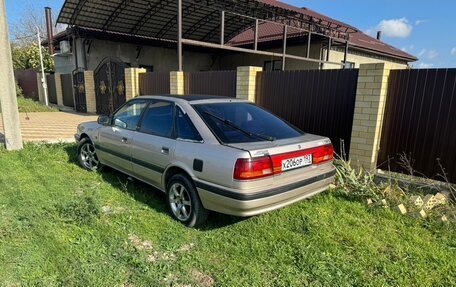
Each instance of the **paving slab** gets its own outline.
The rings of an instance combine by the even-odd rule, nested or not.
[[[72,112],[38,112],[34,113],[19,113],[21,130],[24,143],[25,142],[47,142],[51,143],[58,142],[73,142],[76,128],[79,123],[90,121],[96,121],[97,117],[96,115],[74,113]],[[4,142],[3,123],[0,113],[0,142]]]

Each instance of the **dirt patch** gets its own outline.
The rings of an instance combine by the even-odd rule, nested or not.
[[[132,246],[136,249],[141,251],[154,249],[151,241],[149,240],[142,241],[137,235],[131,234],[128,238]]]
[[[148,255],[147,260],[148,262],[167,261],[175,261],[177,258],[175,254],[171,252],[164,252],[154,251],[154,252]]]
[[[185,244],[181,246],[178,250],[180,252],[188,252],[192,250],[194,248],[195,244],[193,243],[188,243],[190,244]]]
[[[206,287],[210,287],[214,285],[215,284],[215,280],[209,275],[200,271],[196,270],[192,270],[191,272],[191,276],[194,282],[195,281],[199,286]]]

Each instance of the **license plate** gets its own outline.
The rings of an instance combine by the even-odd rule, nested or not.
[[[310,165],[312,164],[312,154],[308,154],[303,156],[282,160],[282,171],[284,171],[298,168]]]

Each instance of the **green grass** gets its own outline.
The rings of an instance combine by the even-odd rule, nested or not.
[[[25,98],[21,96],[20,95],[17,99],[19,112],[57,112],[58,110],[54,108],[48,107],[45,105],[39,102],[29,98]]]
[[[0,149],[0,286],[32,285],[43,286],[186,286],[274,286],[456,286],[456,230],[454,225],[415,219],[381,208],[372,208],[344,197],[341,193],[327,192],[311,199],[270,213],[246,219],[216,214],[211,215],[207,224],[198,229],[189,229],[174,221],[167,213],[163,195],[144,184],[127,181],[127,177],[112,170],[97,173],[84,171],[76,164],[75,145],[28,145],[22,151],[10,152]]]

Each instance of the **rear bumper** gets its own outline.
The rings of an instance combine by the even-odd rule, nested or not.
[[[80,134],[76,133],[77,134],[74,134],[75,141],[78,143],[80,140]]]
[[[333,167],[330,171],[290,184],[254,193],[238,192],[209,185],[198,182],[196,182],[197,189],[203,205],[207,209],[230,215],[241,216],[251,216],[277,209],[320,193],[327,189],[329,185],[334,181],[335,169]]]

